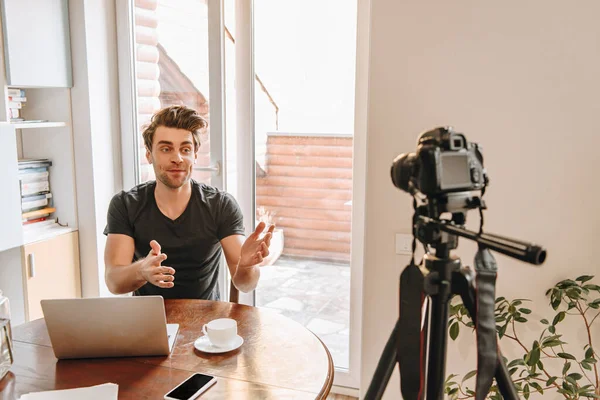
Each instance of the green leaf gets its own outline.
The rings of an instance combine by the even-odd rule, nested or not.
[[[540,323],[547,325],[549,324],[549,321],[547,319],[543,319],[539,321],[542,322]]]
[[[564,365],[562,372],[563,375],[567,375],[566,374],[570,368],[571,367],[571,363],[570,362],[566,362]]]
[[[560,296],[561,295],[556,295],[555,297],[553,292],[551,303],[552,308],[555,310],[557,310],[560,305],[562,300]]]
[[[583,376],[581,374],[577,373],[572,373],[567,376],[568,377],[570,377],[576,381],[582,379]]]
[[[555,326],[562,321],[563,321],[566,315],[567,314],[563,311],[561,311],[554,317],[552,325]]]
[[[576,358],[572,355],[568,353],[561,353],[563,352],[556,354],[561,358],[571,360],[576,360]]]
[[[583,287],[588,290],[593,291],[600,291],[600,287],[599,285],[591,284],[587,284],[589,285],[584,285]]]
[[[539,393],[543,394],[543,388],[537,382],[533,381],[531,383],[530,381],[530,386],[536,389]]]
[[[569,376],[568,376],[565,378],[567,382],[571,383],[575,388],[577,384],[576,380]]]
[[[578,281],[582,283],[584,283],[594,278],[594,276],[588,275],[583,275],[576,278],[576,281]]]
[[[505,297],[498,297],[495,302],[497,304],[505,300]]]
[[[459,326],[458,322],[454,322],[450,327],[450,336],[452,340],[456,340],[459,334]]]
[[[591,308],[598,309],[596,308],[600,307],[600,298],[599,298],[589,303],[588,302],[588,306],[593,307]]]
[[[590,347],[586,350],[585,354],[585,358],[593,358],[594,352],[593,348],[591,347]]]
[[[582,362],[581,364],[582,368],[583,368],[587,370],[591,371],[592,369],[591,365],[585,362]]]
[[[476,375],[477,371],[476,370],[472,370],[464,376],[461,382],[462,383]]]
[[[458,376],[458,374],[450,374],[446,379],[446,383],[447,383],[454,378]]]
[[[521,357],[510,362],[507,366],[509,369],[515,366],[520,365],[525,365],[525,363]]]
[[[574,281],[570,279],[567,279],[560,282],[556,285],[559,289],[563,289],[575,286],[577,286],[577,283]]]
[[[524,308],[520,308],[519,311],[524,314],[531,314],[532,311],[530,309]]]
[[[581,290],[578,288],[569,288],[571,289],[567,289],[566,293],[569,298],[571,299],[575,299],[576,300],[581,298]]]
[[[529,355],[529,358],[527,364],[530,366],[535,366],[538,362],[540,358],[540,349],[538,341],[534,341],[533,346],[531,352],[527,355]]]
[[[565,342],[563,342],[557,339],[552,340],[544,341],[542,347],[546,348],[547,347],[554,347],[562,345],[560,344],[565,344]]]
[[[509,374],[512,376],[518,369],[519,368],[512,368],[509,370]]]
[[[499,338],[499,339],[503,339],[502,338],[505,334],[506,330],[508,326],[509,325],[505,325],[503,326],[498,330]]]
[[[526,384],[523,389],[523,394],[525,398],[525,399],[529,399],[530,395],[530,393],[529,384]]]
[[[522,323],[524,323],[528,321],[527,319],[521,316],[515,316],[515,321]]]
[[[549,325],[548,331],[553,334],[555,333],[555,326],[551,325],[550,327]]]
[[[554,382],[559,378],[555,376],[547,380],[546,385],[546,386],[550,386],[554,384]]]
[[[448,393],[448,395],[452,395],[458,392],[458,388],[455,388],[451,389]]]

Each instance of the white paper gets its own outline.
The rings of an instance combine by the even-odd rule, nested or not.
[[[117,400],[118,394],[118,384],[107,383],[105,384],[88,387],[71,389],[40,392],[26,394],[21,396],[19,400],[79,400],[83,399],[90,400]]]

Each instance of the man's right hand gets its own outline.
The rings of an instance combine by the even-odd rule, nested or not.
[[[175,271],[173,268],[165,266],[161,266],[161,262],[167,259],[166,254],[162,253],[160,244],[153,239],[150,243],[151,249],[149,253],[140,266],[139,272],[143,279],[152,284],[158,287],[165,288],[171,288],[175,285],[173,284]]]

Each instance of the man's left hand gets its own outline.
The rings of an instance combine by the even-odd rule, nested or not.
[[[264,222],[260,222],[253,233],[246,239],[242,246],[238,264],[238,268],[249,268],[261,263],[269,254],[269,249],[270,243],[275,226],[276,225],[271,225],[264,236],[265,237],[259,238],[265,229],[266,225]]]

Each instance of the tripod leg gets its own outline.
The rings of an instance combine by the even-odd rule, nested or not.
[[[431,272],[427,277],[425,287],[431,301],[431,316],[430,331],[428,340],[429,344],[427,375],[427,400],[443,400],[444,392],[446,353],[448,336],[447,332],[449,308],[449,303],[451,295],[453,272],[460,270],[460,260],[456,258],[449,258],[447,248],[437,247],[435,257],[425,256],[425,265]]]
[[[475,304],[475,290],[468,279],[464,276],[462,272],[455,272],[455,276],[453,279],[453,292],[460,295],[465,306],[474,324],[476,324],[477,317]],[[498,350],[497,364],[494,377],[495,377],[498,387],[502,395],[505,400],[518,400],[519,398],[515,387],[510,377],[510,375],[499,348]]]
[[[382,397],[397,361],[397,348],[398,332],[400,328],[400,320],[398,320],[386,344],[368,389],[364,398],[366,400],[378,400]]]
[[[431,296],[431,321],[429,337],[429,356],[427,378],[427,400],[442,400],[444,393],[445,371],[447,340],[448,311],[449,289],[450,284],[449,280],[439,284],[441,289],[439,294]]]

